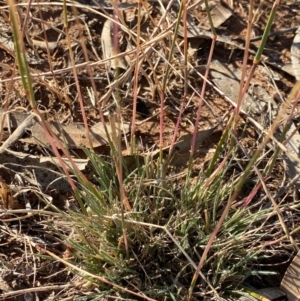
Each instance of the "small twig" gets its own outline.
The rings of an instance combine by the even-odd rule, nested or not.
[[[34,122],[34,118],[37,116],[34,114],[30,114],[18,127],[9,137],[2,145],[0,148],[0,154],[7,150],[10,146],[22,136],[26,129],[26,128],[31,127]]]
[[[268,37],[277,36],[283,35],[283,34],[295,31],[300,27],[298,26],[294,26],[296,27],[291,27],[289,28],[276,31],[269,34]],[[257,41],[262,39],[263,36],[261,35],[262,36],[258,36],[250,39],[251,42]]]
[[[38,287],[23,289],[15,291],[11,291],[6,293],[2,293],[0,301],[1,300],[8,300],[5,298],[16,296],[21,296],[29,293],[38,292],[49,291],[65,289],[68,288],[76,286],[69,283],[64,285],[60,285],[46,286]]]

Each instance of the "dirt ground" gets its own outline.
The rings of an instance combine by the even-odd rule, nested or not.
[[[13,153],[4,152],[0,154],[0,168],[2,199],[0,231],[0,292],[5,293],[5,300],[37,300],[35,293],[40,300],[73,300],[90,292],[91,288],[84,289],[81,285],[80,278],[73,274],[62,264],[36,255],[37,251],[28,241],[30,237],[61,257],[66,249],[59,233],[54,233],[52,227],[59,224],[54,215],[36,216],[19,218],[17,214],[5,214],[5,209],[23,209],[28,202],[32,208],[44,207],[37,196],[41,193],[46,194],[59,208],[66,208],[66,202],[73,200],[72,191],[65,180],[57,180],[59,170],[50,162],[41,163],[39,158],[49,156],[48,151],[32,137],[34,131],[39,132],[40,128],[28,128],[21,138],[9,146]],[[34,94],[40,109],[45,111],[46,119],[67,126],[83,121],[70,59],[67,39],[63,32],[63,8],[60,2],[45,1],[41,3],[35,0],[31,4],[24,39],[26,53],[33,79]],[[107,16],[112,16],[112,10],[98,9],[89,5],[91,1],[82,1],[86,8],[76,6],[79,19],[75,20],[72,5],[68,6],[69,32],[76,65],[83,65],[77,68],[82,97],[89,126],[93,126],[100,121],[98,108],[93,102],[91,76],[92,74],[101,107],[106,116],[117,109],[108,85],[114,81],[114,70],[102,62],[103,54],[101,35]],[[255,100],[253,111],[244,106],[245,113],[265,128],[270,124],[280,106],[296,81],[291,71],[287,72],[290,62],[290,50],[296,29],[269,38],[264,53],[267,62],[260,65],[254,77],[253,92],[250,98]],[[167,59],[174,31],[170,32],[153,44],[154,51],[140,65],[136,135],[142,153],[159,148],[159,118],[160,106],[159,83],[163,78],[167,66],[163,56]],[[17,60],[11,42],[13,38],[6,1],[0,1],[0,101],[3,112],[10,110],[12,119],[19,125],[19,114],[12,110],[20,108],[27,114],[31,110],[14,65]],[[212,129],[209,136],[197,147],[194,165],[195,171],[200,170],[212,156],[233,106],[229,99],[235,100],[237,95],[227,90],[224,81],[219,83],[218,89],[225,91],[226,98],[208,84],[201,113],[199,131]],[[175,51],[164,101],[164,129],[163,142],[165,148],[171,143],[181,104],[184,100],[183,55],[183,39],[179,36],[177,40],[179,46]],[[196,117],[203,82],[199,76],[190,71],[185,107],[180,125],[178,138],[192,133]],[[217,28],[217,33],[228,37],[237,43],[242,43],[246,33],[249,1],[234,1],[231,16]],[[300,2],[286,0],[280,4],[271,32],[300,26]],[[213,56],[213,60],[231,68],[236,75],[242,66],[243,50],[218,41]],[[160,5],[153,0],[144,6],[146,11],[142,18],[141,35],[146,41],[151,38],[151,34],[156,28],[160,32],[167,27],[166,22],[157,27],[162,15]],[[121,110],[124,121],[130,123],[132,115],[134,68],[118,88]],[[193,67],[206,65],[212,39],[189,38],[189,61]],[[261,136],[254,124],[248,123],[247,131],[243,131],[247,120],[242,118],[240,122],[240,143],[251,155]],[[253,28],[253,37],[261,36],[274,1],[263,1]],[[187,152],[184,148],[179,159],[173,162],[171,173],[185,172],[187,165]],[[135,30],[137,8],[122,11],[126,26]],[[198,26],[205,18],[205,13],[198,4],[188,12]],[[80,146],[88,147],[87,141],[79,142],[75,139],[71,152],[78,159],[85,159],[83,152],[79,150]],[[19,0],[19,17],[22,25],[30,2]],[[120,51],[128,50],[129,34],[119,32]],[[285,172],[279,164],[272,180],[275,188],[280,183]],[[109,155],[109,150],[106,145],[100,144],[95,148],[100,155]],[[8,192],[18,195],[9,206],[3,195]],[[2,142],[11,134],[5,124],[2,133]],[[129,56],[125,68],[121,69],[121,75],[131,68]],[[250,71],[253,57],[251,53],[247,66]],[[251,47],[254,51],[260,42],[255,40]],[[91,63],[89,72],[85,63],[87,59]],[[218,75],[210,73],[209,79],[213,80]],[[219,69],[217,62],[212,69]],[[88,167],[84,172],[89,176]],[[48,41],[48,53],[45,35]],[[84,43],[86,50],[79,43]]]

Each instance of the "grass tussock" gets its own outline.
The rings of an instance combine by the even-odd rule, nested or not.
[[[206,96],[210,64],[214,54],[216,42],[214,34],[206,65],[200,92],[190,84],[188,77],[188,37],[185,33],[178,46],[178,32],[180,25],[187,34],[187,22],[188,12],[186,1],[181,1],[176,19],[171,22],[167,13],[147,16],[140,15],[144,7],[140,2],[137,7],[138,23],[136,28],[127,28],[126,32],[136,43],[135,52],[129,49],[127,55],[135,56],[134,64],[123,73],[117,68],[112,72],[106,65],[109,59],[104,61],[107,81],[111,83],[106,101],[100,102],[92,68],[88,63],[88,53],[86,45],[80,45],[86,63],[85,70],[91,80],[91,90],[88,90],[103,126],[108,140],[109,155],[105,157],[93,150],[92,140],[83,152],[89,160],[89,175],[79,170],[68,150],[51,130],[36,101],[23,43],[22,34],[16,17],[11,18],[15,42],[16,58],[24,90],[32,111],[37,116],[72,190],[72,206],[58,208],[52,203],[50,207],[62,218],[61,229],[55,226],[60,224],[53,222],[53,229],[63,242],[66,249],[61,258],[49,250],[38,248],[63,264],[73,273],[84,279],[84,293],[75,300],[235,300],[242,294],[244,285],[255,286],[260,281],[267,286],[276,273],[271,262],[284,262],[297,246],[294,237],[298,230],[295,226],[299,220],[299,203],[292,200],[291,187],[286,188],[284,199],[278,191],[275,173],[280,170],[281,154],[285,149],[286,130],[279,143],[274,137],[283,120],[292,120],[292,116],[285,118],[293,100],[283,103],[277,116],[268,128],[260,130],[254,149],[244,149],[247,137],[247,129],[257,123],[241,110],[244,95],[252,81],[257,68],[279,5],[277,0],[271,9],[260,46],[247,75],[250,34],[252,27],[254,1],[250,1],[250,8],[240,86],[235,109],[231,111],[227,120],[216,117],[221,134],[214,146],[214,155],[207,161],[197,164],[201,146],[196,144]],[[157,129],[156,151],[149,148],[138,151],[137,104],[142,76],[152,84],[150,93],[157,94],[155,109],[159,110],[155,123]],[[78,18],[76,8],[83,8],[80,4],[71,6],[63,0],[64,33],[79,103],[79,108],[85,128],[85,135],[89,137],[88,113],[85,109],[85,100],[82,93],[69,28],[69,15],[71,11]],[[184,123],[192,126],[187,162],[180,171],[171,164],[176,148],[176,141]],[[132,70],[133,80],[128,86],[132,87],[131,132],[121,136],[116,127],[125,120],[121,87],[128,79]],[[143,38],[141,25],[143,18],[169,24],[174,23],[174,37],[168,40],[168,32],[161,27],[159,39],[153,36],[149,42]],[[172,117],[172,139],[165,151],[166,103]],[[111,17],[115,36],[119,37],[121,28],[126,28],[124,21],[117,13]],[[9,15],[16,16],[15,1],[9,0]],[[106,118],[103,102],[117,113]],[[113,39],[113,52],[119,50],[119,39]],[[110,58],[117,66],[124,54]],[[172,63],[179,57],[184,66],[174,71],[179,66]],[[208,7],[208,1],[205,2],[212,29],[215,34]],[[106,128],[107,119],[110,119],[111,133]],[[62,153],[69,160],[67,165],[62,158]],[[180,93],[180,101],[172,99]],[[106,13],[99,13],[105,22]],[[199,102],[191,100],[195,94]],[[180,84],[175,85],[177,76]],[[270,177],[275,182],[269,183]]]
[[[181,300],[186,297],[198,262],[211,234],[223,212],[226,203],[238,176],[225,180],[230,164],[216,177],[212,184],[206,186],[206,178],[202,170],[194,180],[187,174],[185,181],[167,181],[161,182],[156,178],[148,178],[147,174],[155,174],[154,166],[156,162],[152,161],[145,165],[139,166],[124,178],[124,185],[128,199],[132,201],[132,212],[123,212],[120,201],[119,186],[113,163],[87,151],[95,172],[94,176],[95,184],[92,190],[81,183],[80,196],[78,200],[81,205],[78,210],[69,212],[67,216],[75,232],[67,238],[67,245],[76,250],[69,260],[75,265],[79,263],[81,268],[130,290],[146,295],[157,300]],[[266,218],[272,215],[273,209],[269,207],[263,208],[258,204],[248,207],[239,207],[230,211],[220,230],[216,240],[211,248],[193,293],[192,299],[199,297],[208,298],[232,295],[233,291],[251,274],[261,275],[274,273],[269,269],[251,269],[268,256],[268,251],[264,246],[272,236],[267,229],[272,226],[266,222]],[[113,295],[110,286],[102,286],[101,295]],[[119,292],[123,298],[133,298],[126,292]]]

